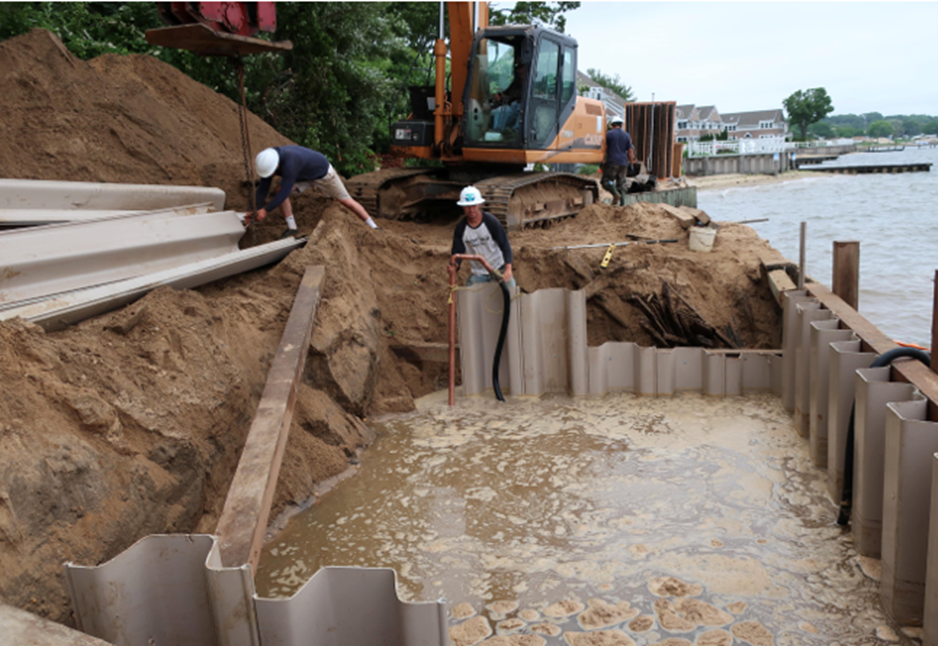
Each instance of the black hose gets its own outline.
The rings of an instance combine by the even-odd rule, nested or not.
[[[500,332],[495,351],[493,363],[492,381],[495,394],[498,400],[504,402],[505,400],[500,389],[499,376],[499,370],[501,355],[506,337],[510,315],[511,298],[507,284],[503,281],[499,281],[499,285],[501,289],[503,297],[503,314]]]
[[[854,428],[855,420],[856,400],[854,399],[850,415],[845,446],[845,455],[843,484],[839,515],[837,519],[837,524],[842,526],[849,525],[852,508],[853,486],[854,458],[855,433]],[[930,366],[931,358],[929,353],[913,348],[899,347],[882,354],[871,364],[870,368],[884,367],[889,365],[896,359],[902,357],[910,357],[923,362],[926,366]]]

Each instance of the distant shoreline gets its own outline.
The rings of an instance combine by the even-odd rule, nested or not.
[[[832,174],[814,171],[799,171],[795,170],[774,175],[764,174],[728,174],[704,176],[685,176],[688,185],[695,187],[700,191],[719,190],[773,184],[813,177],[827,176]]]

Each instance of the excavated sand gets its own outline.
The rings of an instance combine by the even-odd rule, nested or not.
[[[447,262],[455,218],[442,218],[427,224],[381,221],[384,231],[370,231],[344,208],[310,190],[293,201],[298,222],[309,243],[277,265],[187,291],[158,289],[131,306],[52,334],[20,321],[0,323],[0,387],[8,395],[0,399],[0,594],[8,603],[73,626],[61,565],[66,560],[88,565],[106,562],[149,533],[213,532],[304,269],[314,264],[326,267],[321,302],[274,501],[274,514],[313,503],[317,484],[346,472],[357,451],[371,443],[374,434],[362,420],[381,413],[413,411],[415,398],[445,387],[446,363],[421,357],[410,350],[447,341]],[[147,56],[106,56],[87,62],[74,58],[49,32],[39,30],[1,42],[0,177],[12,178],[219,186],[226,191],[228,208],[243,209],[247,202],[237,105],[175,69]],[[549,228],[511,233],[516,279],[526,292],[549,287],[579,288],[601,272],[602,249],[560,251],[552,247],[625,241],[627,234],[680,240],[669,244],[618,247],[606,272],[621,272],[608,289],[622,301],[613,307],[622,325],[592,303],[588,307],[590,345],[612,340],[652,343],[639,324],[641,314],[625,301],[629,296],[657,293],[665,279],[715,326],[733,324],[749,348],[779,348],[778,311],[760,271],[760,259],[779,255],[745,225],[721,226],[712,254],[693,253],[687,248],[687,234],[659,207],[643,203],[622,209],[599,204]],[[253,115],[249,119],[253,149],[291,143]],[[242,239],[244,247],[276,239],[285,225],[276,213]],[[144,313],[123,335],[119,330],[141,307]]]

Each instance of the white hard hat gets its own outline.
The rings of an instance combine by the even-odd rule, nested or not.
[[[273,148],[267,148],[256,155],[255,164],[258,175],[262,178],[267,178],[273,175],[279,164],[279,153]]]
[[[611,120],[610,121],[610,125],[622,124],[623,123],[623,119],[621,117],[617,116],[613,116]]]
[[[473,186],[466,186],[461,192],[459,201],[456,203],[460,206],[470,206],[483,204],[485,201],[479,189]]]

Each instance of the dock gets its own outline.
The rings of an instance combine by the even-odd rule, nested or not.
[[[920,172],[929,172],[932,165],[931,163],[911,163],[907,164],[871,164],[847,166],[827,167],[813,167],[807,168],[804,170],[844,174],[868,174]]]

